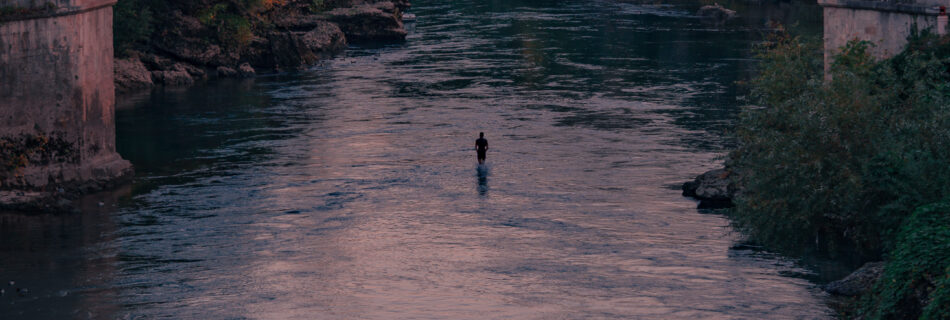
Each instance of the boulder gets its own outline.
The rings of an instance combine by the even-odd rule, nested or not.
[[[149,70],[172,70],[176,62],[171,60],[171,59],[153,54],[143,54],[140,59]]]
[[[180,86],[193,84],[194,80],[188,72],[183,70],[173,70],[165,71],[157,70],[151,72],[152,79],[154,83],[162,84],[169,86]]]
[[[189,75],[196,79],[203,79],[207,77],[207,73],[204,69],[190,64],[184,63],[180,63],[180,68],[184,69]]]
[[[733,172],[726,169],[715,169],[702,174],[692,181],[687,182],[682,185],[683,195],[700,200],[699,208],[722,208],[731,207],[735,189],[732,177]]]
[[[326,58],[345,49],[346,41],[344,34],[336,24],[325,21],[314,22],[314,27],[307,32],[287,31],[275,31],[268,34],[267,41],[253,46],[245,56],[254,66],[277,69],[299,69],[312,64],[322,58]]]
[[[827,292],[835,295],[848,296],[856,296],[861,294],[870,289],[882,274],[884,267],[884,262],[870,262],[865,264],[861,267],[843,279],[831,282],[822,287]]]
[[[331,21],[337,23],[348,40],[355,41],[369,41],[380,40],[385,41],[400,40],[404,40],[407,34],[400,17],[400,10],[391,2],[380,2],[372,4],[366,4],[348,8],[337,8],[327,13],[327,18]]]
[[[218,68],[217,66],[216,73],[217,77],[222,78],[226,78],[237,77],[238,75],[238,71],[232,68],[227,67],[223,66],[219,66]]]
[[[149,88],[154,85],[151,74],[140,59],[133,58],[128,58],[124,59],[114,59],[114,78],[116,91],[120,93]]]
[[[326,57],[330,55],[335,54],[345,49],[347,45],[346,38],[339,26],[333,23],[325,22],[318,23],[311,31],[305,33],[301,36],[301,40],[304,47],[322,57]]]
[[[254,77],[256,73],[253,67],[251,67],[249,63],[245,62],[246,63],[243,63],[239,66],[238,71],[241,77],[245,78]]]
[[[141,58],[142,61],[148,69],[160,71],[184,71],[194,78],[202,79],[206,77],[206,72],[204,69],[188,63],[176,61],[171,59],[153,54],[144,54]]]
[[[724,22],[728,20],[736,17],[736,11],[727,9],[717,3],[713,5],[707,5],[700,8],[697,12],[697,16],[709,21],[720,23]]]

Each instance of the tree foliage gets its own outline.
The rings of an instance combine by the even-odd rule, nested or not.
[[[113,22],[114,51],[116,56],[123,56],[129,50],[145,44],[153,31],[153,11],[147,0],[119,0],[114,7]]]
[[[877,255],[892,244],[897,227],[918,206],[940,200],[950,184],[950,102],[950,60],[948,40],[928,35],[913,35],[906,50],[894,57],[883,61],[876,60],[869,54],[870,42],[852,41],[833,59],[825,80],[819,43],[783,34],[775,36],[758,49],[762,72],[751,82],[753,96],[761,107],[748,108],[741,113],[737,136],[740,146],[731,156],[742,179],[737,183],[743,191],[737,199],[734,213],[736,226],[758,241],[783,249],[819,248],[833,253],[844,248],[857,248],[862,254]]]
[[[247,45],[264,31],[271,27],[271,22],[275,17],[287,13],[277,10],[287,7],[294,8],[303,6],[314,12],[326,9],[323,0],[203,0],[183,1],[161,0],[119,0],[114,9],[114,37],[116,54],[122,56],[129,49],[147,48],[152,37],[163,36],[163,32],[179,28],[178,22],[170,18],[181,15],[197,18],[207,29],[207,34],[188,36],[199,36],[204,38],[210,43],[218,44],[228,48],[239,49]]]
[[[920,207],[907,220],[902,227],[894,250],[890,254],[883,276],[878,280],[870,294],[865,296],[861,302],[861,316],[866,319],[950,319],[950,202],[941,202]]]

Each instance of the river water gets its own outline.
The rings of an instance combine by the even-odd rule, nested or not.
[[[695,201],[679,196],[678,184],[719,165],[731,142],[726,138],[742,100],[735,82],[747,78],[753,65],[750,49],[765,27],[769,8],[744,14],[744,18],[719,27],[692,17],[698,4],[648,5],[607,1],[418,1],[412,10],[419,18],[405,43],[354,46],[346,54],[303,72],[264,75],[252,80],[224,81],[121,98],[117,116],[118,151],[137,167],[134,185],[84,200],[84,215],[0,215],[0,272],[6,294],[0,297],[0,318],[101,319],[545,319],[630,318],[810,319],[830,317],[823,296],[800,263],[741,245],[724,216],[697,211]],[[491,145],[485,166],[478,167],[472,144],[482,130]],[[29,294],[14,294],[14,287],[29,287]],[[796,9],[817,15],[817,8]]]

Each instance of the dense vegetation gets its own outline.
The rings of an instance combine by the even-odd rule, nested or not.
[[[740,146],[732,155],[735,168],[740,172],[742,193],[736,202],[735,223],[755,240],[783,249],[815,248],[835,252],[853,248],[866,255],[876,256],[893,246],[896,232],[905,218],[918,207],[942,200],[950,182],[950,96],[950,40],[927,35],[914,35],[904,53],[883,61],[877,61],[868,54],[869,42],[851,42],[831,63],[828,80],[823,76],[821,49],[817,43],[786,35],[777,35],[761,49],[761,74],[751,82],[754,97],[763,108],[750,108],[742,113],[737,134]]]
[[[113,18],[114,22],[114,46],[116,55],[120,56],[130,49],[146,44],[151,34],[154,30],[153,24],[154,22],[153,10],[148,0],[121,0],[115,5]]]
[[[920,207],[907,219],[902,228],[895,248],[891,253],[883,276],[876,284],[872,292],[863,299],[861,312],[866,319],[893,319],[906,318],[935,319],[950,319],[950,201]]]
[[[740,146],[731,156],[731,168],[738,173],[740,190],[733,213],[735,225],[753,240],[792,253],[809,247],[832,253],[855,250],[870,258],[883,257],[887,262],[883,275],[851,315],[871,319],[950,319],[950,196],[947,192],[950,181],[950,37],[913,34],[904,52],[880,62],[869,55],[870,43],[851,41],[832,61],[825,75],[819,42],[778,34],[760,48],[761,74],[751,82],[753,96],[760,106],[742,111],[737,136]]]
[[[301,8],[305,11],[315,13],[325,10],[329,4],[322,0],[203,0],[183,1],[161,0],[121,0],[114,6],[114,35],[116,55],[122,56],[130,49],[147,48],[151,38],[164,32],[163,28],[176,28],[170,19],[177,13],[196,18],[213,33],[206,35],[209,42],[228,47],[238,47],[245,46],[260,32],[272,27],[271,22],[274,17],[284,14],[290,9],[297,10]]]

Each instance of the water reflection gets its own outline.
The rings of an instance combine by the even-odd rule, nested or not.
[[[2,275],[29,282],[50,278],[59,284],[39,285],[41,291],[67,290],[68,303],[51,293],[14,309],[26,318],[44,318],[43,308],[52,308],[65,319],[91,312],[104,318],[253,318],[257,319],[534,318],[823,318],[829,316],[815,287],[798,276],[808,271],[781,257],[731,249],[736,239],[723,216],[697,214],[694,203],[668,188],[717,165],[729,142],[720,132],[731,126],[738,108],[736,81],[751,70],[750,50],[765,24],[741,21],[711,28],[692,16],[699,4],[642,4],[613,1],[414,1],[415,31],[404,44],[350,49],[346,55],[306,72],[260,76],[251,81],[227,81],[175,90],[163,90],[132,100],[117,111],[118,150],[138,168],[132,199],[103,215],[38,222],[27,219],[3,221]],[[476,168],[473,197],[471,132],[493,133],[491,166]],[[71,290],[76,282],[90,281],[90,289]],[[68,230],[45,239],[47,229]]]
[[[0,212],[0,289],[5,291],[0,297],[0,319],[57,319],[86,318],[115,318],[121,309],[118,293],[119,289],[114,283],[118,258],[114,246],[116,224],[112,218],[117,206],[131,192],[128,188],[86,196],[78,201],[82,214],[26,214],[13,212]]]
[[[479,195],[483,197],[487,196],[489,190],[488,181],[488,177],[490,174],[490,166],[487,164],[480,164],[476,166],[477,186],[477,190]]]

